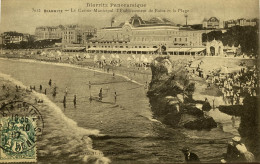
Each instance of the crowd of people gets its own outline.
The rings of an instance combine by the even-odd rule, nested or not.
[[[247,67],[245,68],[241,68],[240,72],[229,73],[222,77],[218,74],[212,78],[212,83],[216,84],[221,90],[221,91],[223,95],[223,99],[227,104],[236,105],[234,104],[239,105],[238,104],[242,105],[243,101],[243,98],[248,95],[251,96],[256,96],[258,91],[257,89],[258,87],[258,83],[257,78],[258,71],[256,67],[251,68]]]
[[[213,85],[217,86],[222,93],[224,102],[229,105],[242,105],[243,103],[243,98],[247,95],[252,96],[256,96],[258,93],[258,89],[257,91],[258,85],[258,70],[256,66],[251,67],[247,66],[246,66],[245,62],[242,62],[238,65],[240,66],[240,70],[236,72],[230,72],[227,67],[223,67],[220,69],[218,69],[210,71],[204,75],[204,72],[202,68],[201,70],[201,66],[204,62],[200,60],[196,62],[197,66],[192,66],[192,61],[189,62],[186,67],[187,71],[189,71],[191,76],[197,76],[201,78],[204,78],[207,83],[207,87],[209,87]]]

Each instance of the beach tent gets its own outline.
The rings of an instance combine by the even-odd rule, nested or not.
[[[146,56],[142,55],[141,54],[140,61],[144,61],[145,57]]]
[[[151,56],[149,56],[148,61],[151,63],[153,61],[153,57]]]
[[[144,58],[143,61],[143,63],[149,63],[148,59],[146,58]]]
[[[84,57],[87,59],[91,58],[90,57],[89,53],[88,55],[87,53]]]
[[[40,54],[42,56],[46,54],[47,53],[43,52]],[[34,52],[30,53],[33,54],[33,53]]]
[[[57,51],[57,55],[60,56],[62,55],[60,51]]]
[[[54,57],[54,54],[52,52],[48,54],[48,57]]]
[[[94,59],[94,62],[98,61],[98,59],[97,55],[95,55],[93,61]]]
[[[101,60],[106,60],[105,56],[103,54],[101,57]]]
[[[131,58],[129,57],[128,56],[127,61],[131,61]]]
[[[114,59],[112,58],[115,58],[115,56],[116,55],[112,54],[111,53],[110,58]]]

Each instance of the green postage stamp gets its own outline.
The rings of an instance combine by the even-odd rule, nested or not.
[[[0,153],[0,162],[8,163],[11,162],[36,162],[37,158],[36,145],[36,122],[30,117],[25,117],[27,116],[20,117],[16,114],[9,117],[4,117],[0,118],[0,135],[1,139],[0,146],[1,146]]]

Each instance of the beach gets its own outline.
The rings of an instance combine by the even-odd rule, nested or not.
[[[3,72],[10,75],[23,82],[27,87],[32,86],[36,86],[36,91],[40,93],[39,84],[43,86],[42,92],[47,88],[47,97],[69,118],[75,121],[79,127],[86,129],[92,129],[100,131],[106,137],[92,137],[94,140],[93,145],[94,149],[101,150],[106,157],[113,161],[119,162],[136,160],[140,162],[147,162],[149,163],[163,160],[168,161],[182,162],[183,160],[181,152],[177,150],[184,145],[192,146],[194,151],[198,153],[203,161],[219,161],[222,155],[219,149],[225,151],[227,141],[237,134],[237,125],[233,128],[231,117],[216,110],[208,114],[214,116],[220,126],[210,131],[185,130],[173,129],[164,125],[154,118],[150,108],[148,99],[146,96],[145,81],[147,80],[143,74],[148,74],[150,70],[142,68],[133,68],[131,69],[141,73],[132,74],[133,79],[128,76],[127,66],[123,66],[126,71],[119,71],[115,73],[115,78],[112,71],[108,72],[102,68],[87,66],[76,65],[72,63],[50,62],[28,59],[15,59],[1,59],[1,64]],[[98,97],[99,89],[103,87],[104,96],[103,103],[96,101],[89,101],[90,94],[94,97]],[[58,88],[56,97],[52,96],[53,87],[47,86],[50,79]],[[66,107],[62,103],[66,87],[68,88],[68,93]],[[77,94],[77,105],[75,109],[73,103],[73,96]],[[163,141],[166,137],[171,142],[170,151],[165,152],[169,146],[168,142]],[[218,143],[214,146],[210,145],[211,140],[216,140]],[[114,92],[117,91],[117,101],[114,100]],[[190,57],[179,56],[185,60],[189,60]],[[92,84],[91,91],[89,89],[89,80]],[[203,153],[206,147],[209,153]],[[215,157],[209,155],[215,153],[218,152]],[[114,67],[117,69],[123,69],[120,67]],[[206,84],[202,84],[204,89]],[[66,73],[63,71],[66,67]],[[45,146],[43,150],[48,149]],[[63,151],[59,152],[64,155]],[[74,157],[78,160],[81,158]],[[4,67],[5,63],[8,67]],[[239,123],[238,119],[235,123]],[[201,145],[198,143],[206,143]],[[202,99],[206,98],[203,95]],[[30,100],[34,102],[34,99]]]

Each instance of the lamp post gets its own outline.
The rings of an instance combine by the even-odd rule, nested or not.
[[[187,22],[188,14],[183,15],[185,16],[186,20],[186,25],[187,27]]]

